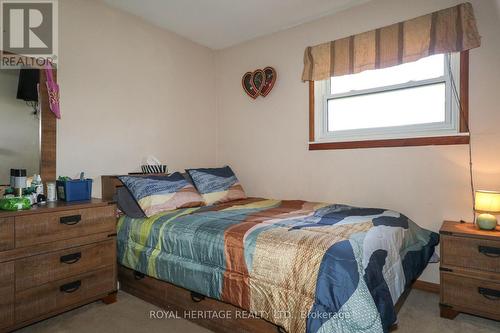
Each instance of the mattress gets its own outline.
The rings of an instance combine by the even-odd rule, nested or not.
[[[149,218],[138,219],[122,216],[118,224],[118,260],[124,266],[212,298],[233,304],[282,327],[290,333],[343,332],[387,332],[390,326],[397,322],[394,306],[401,295],[422,272],[433,254],[439,239],[437,234],[421,228],[401,213],[389,210],[294,200],[281,200],[251,198],[219,205],[182,209],[161,213]]]

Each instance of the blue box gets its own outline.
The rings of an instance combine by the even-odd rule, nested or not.
[[[92,179],[87,179],[83,180],[74,180],[60,181],[56,181],[58,199],[64,201],[68,202],[75,201],[86,201],[91,199],[92,191]]]

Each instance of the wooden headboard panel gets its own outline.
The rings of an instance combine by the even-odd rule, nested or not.
[[[102,175],[101,179],[102,199],[106,201],[112,202],[117,189],[124,186],[120,180],[118,179],[119,175]],[[168,174],[160,174],[138,173],[130,173],[127,175],[140,176],[168,176]]]
[[[117,189],[118,188],[123,186],[122,182],[117,178],[119,176],[113,175],[104,175],[100,177],[102,178],[101,179],[102,199],[106,201],[114,201],[113,199]]]

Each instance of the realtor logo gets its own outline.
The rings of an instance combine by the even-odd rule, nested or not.
[[[55,62],[57,51],[57,0],[34,0],[30,1],[12,0],[0,0],[1,8],[1,20],[2,32],[0,49],[7,54],[14,54],[33,57],[37,59],[45,59],[46,61]]]

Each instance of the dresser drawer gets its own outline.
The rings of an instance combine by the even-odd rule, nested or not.
[[[58,280],[114,265],[116,258],[115,254],[116,250],[115,240],[113,238],[106,241],[84,246],[72,248],[47,254],[35,256],[20,260],[15,262],[16,279],[15,283],[17,291],[26,289],[49,282]]]
[[[14,218],[0,218],[0,251],[2,251],[9,250],[14,248]]]
[[[455,306],[467,310],[467,312],[483,315],[500,320],[500,283],[465,276],[442,271],[441,276],[441,292],[442,302],[448,305]]]
[[[113,267],[88,273],[75,277],[49,283],[37,288],[33,288],[20,292],[16,292],[15,307],[15,312],[16,322],[19,323],[44,314],[60,309],[82,301],[108,293],[116,289],[115,282],[115,271]]]
[[[13,324],[14,316],[14,262],[8,262],[6,263],[0,263],[0,328],[9,326]]]
[[[442,235],[441,242],[441,258],[443,266],[455,266],[460,267],[500,273],[500,241],[473,238]]]
[[[103,232],[110,232],[114,233],[116,221],[114,206],[106,206],[87,209],[69,210],[50,213],[36,214],[18,217],[16,217],[15,224],[15,237],[16,247],[22,247],[78,237]]]

